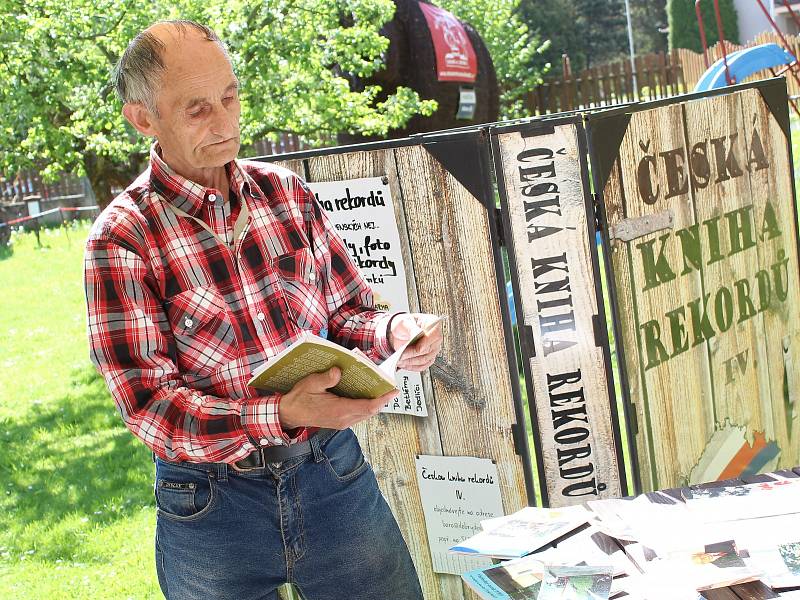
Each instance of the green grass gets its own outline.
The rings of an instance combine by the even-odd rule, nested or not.
[[[151,551],[154,516],[152,492],[152,461],[146,448],[129,434],[119,418],[105,386],[88,359],[81,277],[83,244],[89,227],[85,223],[68,228],[41,231],[41,248],[32,234],[16,235],[11,250],[0,255],[0,287],[3,307],[0,316],[0,501],[0,597],[20,599],[159,598]]]

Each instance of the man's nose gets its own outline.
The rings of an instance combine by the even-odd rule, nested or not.
[[[213,134],[226,138],[231,137],[236,134],[237,126],[236,117],[222,106],[218,106],[213,112],[210,129]]]

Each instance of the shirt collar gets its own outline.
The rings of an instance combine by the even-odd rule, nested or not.
[[[205,203],[210,202],[212,195],[222,198],[220,190],[209,188],[185,178],[178,174],[161,158],[159,144],[155,142],[151,147],[150,154],[150,183],[154,190],[164,199],[180,210],[192,216],[196,215],[202,208]],[[249,186],[248,181],[236,159],[225,165],[231,190],[238,195],[239,199],[244,199],[244,192]]]

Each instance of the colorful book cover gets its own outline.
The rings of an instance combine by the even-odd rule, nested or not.
[[[612,567],[583,566],[563,567],[555,566],[546,568],[540,591],[536,600],[608,600],[612,582]]]
[[[489,566],[462,574],[462,578],[483,600],[536,600],[539,593],[544,572],[544,568],[541,562],[526,556],[525,558],[509,561],[500,565]]]

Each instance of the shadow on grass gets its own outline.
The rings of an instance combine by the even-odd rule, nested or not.
[[[150,451],[125,428],[102,379],[90,365],[75,371],[67,392],[63,397],[31,409],[24,417],[0,423],[0,470],[6,493],[1,503],[0,527],[20,533],[11,537],[19,552],[36,543],[39,558],[66,558],[78,550],[81,537],[89,534],[92,528],[128,518],[142,507],[153,504],[152,481],[153,466]],[[39,540],[45,532],[46,540]]]

